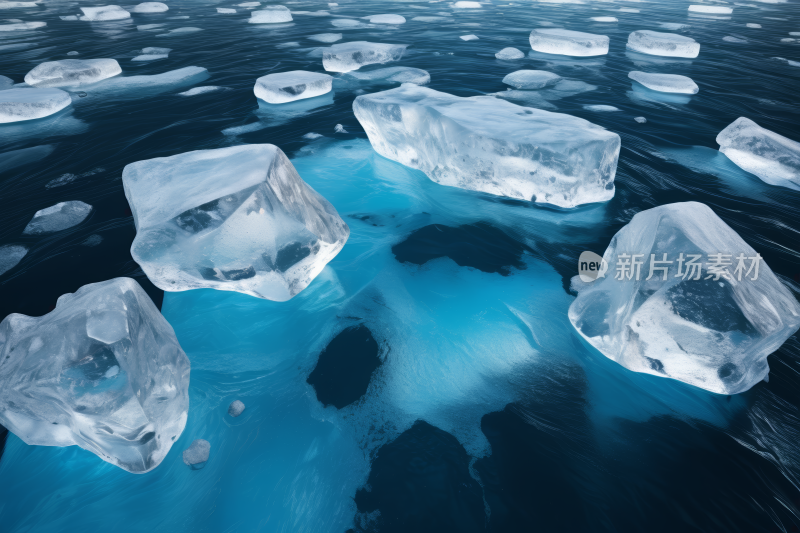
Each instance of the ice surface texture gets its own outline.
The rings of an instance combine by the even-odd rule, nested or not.
[[[556,28],[540,28],[532,31],[529,38],[531,47],[534,51],[550,54],[585,57],[603,55],[608,54],[609,38],[605,36]]]
[[[27,235],[36,235],[60,231],[74,226],[82,222],[91,212],[92,206],[80,201],[69,201],[59,203],[53,206],[37,211],[32,219],[25,228],[23,233]]]
[[[647,73],[639,71],[631,71],[627,77],[641,84],[649,89],[661,92],[688,94],[694,94],[698,93],[699,89],[695,82],[690,78],[682,75],[669,74]]]
[[[250,23],[280,23],[291,22],[293,19],[290,10],[284,6],[277,5],[275,6],[266,6],[263,10],[259,10],[251,12]]]
[[[413,83],[419,85],[423,85],[430,82],[430,74],[425,70],[409,67],[388,67],[364,72],[354,71],[343,75],[340,79],[345,80],[353,79],[364,82],[379,83]]]
[[[74,59],[68,59],[41,63],[25,75],[24,82],[33,87],[75,87],[94,83],[120,74],[122,70],[117,61],[113,59],[90,59],[86,60]]]
[[[183,430],[187,419],[190,364],[171,327],[141,287],[131,278],[118,278],[84,286],[73,294],[65,294],[58,299],[55,310],[41,317],[10,314],[0,325],[0,422],[29,445],[62,446],[77,445],[130,472],[145,473],[158,466]]]
[[[580,293],[569,309],[569,320],[584,338],[607,357],[634,371],[673,378],[716,393],[733,394],[745,391],[764,378],[769,370],[766,358],[800,327],[800,305],[764,262],[760,263],[757,280],[751,273],[738,280],[734,274],[738,256],[754,257],[757,253],[705,204],[687,202],[664,205],[640,212],[614,236],[603,257],[609,266],[609,272]],[[651,257],[676,261],[680,253],[701,255],[702,273],[698,281],[693,276],[680,277],[677,262],[667,272],[666,281],[660,269],[648,280]],[[614,269],[623,254],[644,254],[640,278],[618,280]],[[709,254],[731,254],[730,278],[707,279]]]
[[[550,72],[538,70],[520,70],[509,74],[502,79],[503,83],[522,90],[531,90],[540,89],[549,86],[555,85],[558,81],[562,79],[559,75]]]
[[[746,171],[756,175],[766,183],[800,190],[800,143],[763,128],[748,118],[740,117],[719,133],[716,140],[720,146],[719,150],[738,166]]]
[[[651,55],[688,58],[695,58],[699,55],[700,45],[693,39],[689,37],[676,34],[657,32],[646,30],[633,31],[629,36],[627,44],[627,48],[633,51]]]
[[[463,98],[406,83],[399,88],[357,97],[353,105],[354,113],[364,128],[374,149],[383,156],[426,173],[430,179],[440,184],[565,207],[610,200],[614,194],[614,179],[620,147],[619,136],[587,121],[576,117],[523,107],[488,96]]]
[[[370,64],[380,64],[400,60],[408,45],[396,44],[373,43],[365,41],[356,41],[347,43],[335,44],[323,51],[323,65],[325,70],[331,72],[349,72]]]
[[[59,89],[52,88],[46,89],[24,88],[0,90],[0,123],[10,123],[43,118],[58,112],[71,104],[71,99],[69,94]]]
[[[145,2],[139,4],[134,7],[131,11],[135,13],[159,13],[168,11],[169,7],[165,4],[160,2]]]
[[[80,20],[85,21],[109,21],[126,19],[131,17],[130,13],[117,5],[106,5],[108,6],[90,7],[84,7],[80,8],[84,15],[80,17]]]
[[[168,157],[141,161],[126,166],[123,172],[123,183],[126,196],[133,212],[137,233],[130,252],[153,283],[164,290],[175,291],[203,288],[236,291],[276,301],[288,300],[305,288],[340,250],[349,236],[349,230],[332,205],[305,183],[281,150],[274,145],[260,144],[190,152]]]
[[[330,75],[299,70],[294,71],[271,74],[258,78],[255,84],[254,91],[256,97],[273,104],[279,104],[322,95],[331,91],[333,79]]]

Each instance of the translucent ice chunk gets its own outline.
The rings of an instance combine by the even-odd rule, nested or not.
[[[479,37],[473,34],[470,34],[466,35],[460,36],[460,39],[467,41],[477,40],[480,38]]]
[[[291,71],[266,75],[257,79],[254,89],[256,97],[273,104],[280,104],[317,96],[330,92],[333,79],[330,75],[305,71]]]
[[[631,71],[627,77],[643,85],[649,89],[662,92],[688,94],[697,94],[699,89],[695,82],[690,78],[685,76],[672,74],[647,73],[639,71]]]
[[[342,124],[336,124],[334,128],[334,132],[337,133],[348,133],[346,129],[344,128]]]
[[[90,7],[84,7],[80,8],[84,15],[79,19],[85,21],[109,21],[126,19],[131,17],[130,13],[117,5],[106,5],[108,6]]]
[[[402,24],[406,22],[406,20],[404,16],[393,14],[382,14],[378,15],[374,15],[369,18],[369,22],[375,24]]]
[[[5,24],[0,24],[0,32],[7,31],[19,31],[30,30],[40,28],[46,26],[46,22],[15,22],[17,23]]]
[[[139,4],[134,7],[131,11],[135,13],[159,13],[168,11],[169,7],[165,4],[160,2],[145,2]]]
[[[53,206],[37,211],[32,219],[24,229],[23,234],[30,235],[37,235],[59,231],[70,228],[82,222],[91,212],[92,206],[80,201],[70,201],[59,203]]]
[[[350,230],[331,205],[304,182],[281,150],[274,145],[260,144],[191,152],[129,164],[123,171],[123,186],[134,216],[137,234],[130,251],[153,283],[164,290],[179,291],[205,287],[246,293],[257,297],[280,301],[288,300],[306,287],[343,246]]]
[[[139,285],[128,277],[83,286],[73,294],[65,294],[58,299],[55,310],[41,317],[10,314],[0,325],[0,422],[29,445],[62,446],[77,445],[130,472],[145,473],[158,466],[185,426],[188,408],[189,360],[179,345],[172,328]]]
[[[116,77],[101,82],[91,87],[92,91],[109,94],[114,93],[120,94],[124,93],[129,96],[144,97],[159,92],[202,81],[209,77],[209,73],[205,68],[192,66],[154,75],[144,75]]]
[[[363,82],[376,83],[413,83],[419,85],[424,85],[430,82],[430,74],[425,70],[409,67],[390,67],[371,70],[366,72],[354,71],[344,74],[341,79],[345,81],[352,79]]]
[[[245,404],[239,400],[234,400],[229,406],[228,410],[228,414],[233,417],[239,417],[245,409]]]
[[[734,8],[723,6],[699,5],[690,5],[688,9],[689,12],[697,13],[720,14],[731,14]]]
[[[329,43],[333,43],[338,41],[342,39],[343,35],[340,33],[324,33],[308,36],[307,38],[318,42]]]
[[[459,0],[453,4],[453,7],[459,9],[469,9],[480,8],[483,6],[479,2],[473,1]]]
[[[554,85],[563,78],[558,75],[547,71],[535,70],[520,70],[511,73],[505,76],[502,81],[506,84],[521,90],[534,90]]]
[[[38,119],[54,114],[72,104],[69,94],[59,89],[51,88],[46,89],[26,88],[15,88],[0,91],[0,124]]]
[[[265,6],[264,9],[251,12],[251,17],[248,22],[253,23],[280,23],[291,22],[293,19],[290,10],[284,6],[278,5],[273,6]]]
[[[529,38],[531,47],[534,51],[550,54],[585,57],[603,55],[608,54],[609,40],[607,36],[574,31],[557,28],[540,28],[532,31]]]
[[[27,2],[9,1],[0,2],[0,9],[7,9],[22,8],[37,7],[39,3],[35,2]]]
[[[24,82],[33,87],[76,87],[97,82],[120,74],[122,71],[117,61],[113,59],[90,59],[86,60],[74,59],[68,59],[41,63],[25,75]]]
[[[148,47],[141,50],[141,55],[135,57],[130,60],[138,62],[143,61],[149,61],[168,58],[171,49],[167,48],[152,47]]]
[[[569,310],[570,322],[584,338],[607,357],[634,371],[677,379],[716,393],[734,394],[748,390],[768,374],[767,357],[800,327],[800,305],[762,260],[756,277],[750,269],[757,253],[707,206],[696,201],[659,206],[639,213],[614,236],[603,258],[609,266],[609,273],[581,291]],[[634,260],[642,262],[640,275],[626,268],[620,273],[620,265],[632,264]],[[690,260],[695,260],[701,269],[687,266]],[[737,272],[741,255],[743,270]],[[713,258],[722,253],[721,262]],[[728,275],[718,277],[714,271]]]
[[[656,32],[648,30],[639,30],[631,33],[628,39],[627,48],[636,52],[652,55],[673,57],[694,58],[698,56],[700,48],[700,44],[690,37],[675,34]]]
[[[357,97],[353,105],[354,112],[367,134],[374,149],[383,156],[426,173],[430,179],[440,184],[564,207],[609,200],[614,194],[614,178],[620,146],[619,136],[578,117],[521,107],[493,97],[483,96],[463,98],[410,84],[398,88]]]
[[[210,444],[207,440],[201,439],[197,439],[192,442],[189,448],[182,453],[182,458],[185,464],[194,468],[202,468],[204,464],[208,461],[210,453]]]
[[[746,171],[756,175],[766,183],[800,190],[800,143],[761,127],[753,121],[741,116],[718,134],[716,141],[720,146],[719,150],[738,166]]]
[[[192,27],[183,27],[175,29],[169,30],[169,32],[164,34],[158,34],[157,37],[168,37],[179,36],[191,33],[202,31],[202,28]]]
[[[596,104],[594,105],[584,105],[583,108],[589,111],[598,112],[615,112],[620,110],[616,107],[608,105]]]
[[[595,22],[614,23],[619,21],[616,17],[605,16],[601,16],[599,17],[592,17],[591,20]]]
[[[323,51],[323,65],[325,70],[331,72],[348,72],[356,70],[365,65],[374,64],[380,64],[400,60],[408,45],[398,44],[375,43],[364,41],[356,41],[347,43],[335,44]]]
[[[204,86],[200,87],[196,87],[184,92],[178,93],[179,96],[193,96],[217,91],[225,89],[224,87],[214,86]]]
[[[228,8],[216,8],[217,13],[224,14],[233,14],[237,12],[236,9]]]
[[[507,47],[496,53],[495,56],[497,59],[506,60],[521,59],[525,57],[525,54],[518,49],[511,47]]]
[[[644,117],[635,117],[634,120],[638,123],[642,123],[642,124],[647,122],[647,119]]]
[[[24,257],[28,251],[26,247],[19,245],[6,245],[4,246],[0,246],[0,276],[1,276],[16,266]]]

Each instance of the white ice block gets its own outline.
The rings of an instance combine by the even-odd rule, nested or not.
[[[117,5],[106,5],[108,6],[88,7],[84,7],[80,8],[84,15],[80,17],[80,20],[85,21],[109,21],[126,19],[131,17],[130,13]]]
[[[641,84],[649,89],[661,92],[687,94],[698,94],[699,88],[691,78],[685,76],[673,74],[647,73],[639,71],[630,71],[628,77]]]
[[[521,59],[525,57],[525,54],[517,48],[507,47],[496,53],[495,56],[497,59],[506,60],[510,60]]]
[[[694,58],[698,56],[700,48],[700,44],[690,37],[676,34],[657,32],[646,30],[640,30],[630,33],[627,44],[627,48],[633,51],[645,54],[671,57]]]
[[[583,57],[603,55],[608,54],[609,38],[605,36],[556,28],[540,28],[532,31],[529,38],[531,48],[535,51],[550,54]]]
[[[136,5],[130,12],[139,13],[160,13],[168,11],[169,9],[167,5],[163,3],[159,2],[146,2]]]
[[[254,89],[256,97],[272,104],[280,104],[322,95],[331,91],[333,79],[330,75],[305,71],[291,71],[266,75],[257,79]]]
[[[521,90],[534,90],[543,88],[554,85],[563,78],[558,75],[547,71],[535,70],[520,70],[511,73],[505,76],[502,81],[506,84]]]

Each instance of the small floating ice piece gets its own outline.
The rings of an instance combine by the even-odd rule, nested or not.
[[[303,135],[302,138],[313,140],[323,137],[323,135],[314,132],[310,132]]]
[[[661,92],[688,94],[698,94],[699,88],[691,78],[685,76],[672,74],[647,73],[639,71],[633,71],[628,74],[629,78],[641,84],[649,89]]]
[[[609,40],[607,36],[574,31],[557,28],[540,28],[532,31],[529,38],[531,47],[534,51],[550,54],[584,57],[608,54]]]
[[[248,22],[258,24],[268,23],[266,24],[291,22],[293,19],[290,10],[284,6],[280,5],[273,6],[267,6],[263,9],[254,11],[251,12],[251,17]]]
[[[445,22],[451,20],[446,17],[438,16],[419,16],[411,19],[412,21],[421,22]]]
[[[693,39],[689,37],[676,34],[656,32],[648,30],[639,30],[631,33],[628,39],[627,48],[633,51],[650,55],[673,57],[694,58],[698,56],[700,48],[700,44]]]
[[[169,30],[169,32],[164,34],[158,34],[157,37],[167,37],[178,36],[196,32],[202,31],[202,28],[192,27],[183,27],[175,29]]]
[[[152,47],[148,47],[141,50],[141,55],[135,57],[131,60],[138,62],[145,61],[149,61],[168,58],[171,49],[167,48]]]
[[[331,91],[333,78],[327,74],[299,70],[265,75],[257,79],[254,89],[255,96],[271,104],[280,104],[322,95]]]
[[[110,21],[127,19],[131,17],[130,13],[117,5],[106,5],[108,6],[90,7],[84,7],[80,8],[84,15],[80,17],[80,20],[85,21]]]
[[[355,80],[377,83],[413,83],[419,85],[424,85],[430,82],[430,74],[425,70],[409,67],[388,67],[365,72],[355,71],[343,74],[342,79],[357,79]]]
[[[335,44],[323,50],[323,65],[325,70],[331,72],[349,72],[370,64],[380,64],[400,60],[408,45],[400,44],[375,43],[364,41],[356,41],[345,43]]]
[[[229,406],[228,410],[228,414],[233,417],[237,417],[241,415],[245,409],[245,404],[239,400],[234,400]]]
[[[466,35],[460,36],[460,39],[466,41],[478,40],[480,38],[473,34],[468,34],[470,35]]]
[[[6,245],[4,246],[0,246],[0,276],[1,276],[16,266],[24,257],[28,251],[26,247],[19,245]]]
[[[342,124],[336,124],[334,128],[335,133],[348,133],[346,129],[344,128]]]
[[[458,9],[471,9],[482,8],[482,5],[476,1],[472,1],[460,0],[455,2],[452,7]]]
[[[53,206],[37,211],[32,219],[24,229],[23,234],[28,235],[38,235],[55,232],[70,228],[81,223],[89,215],[92,210],[92,206],[80,201],[68,201],[59,203]]]
[[[611,23],[615,23],[619,21],[616,17],[606,16],[600,16],[598,17],[591,17],[591,20],[595,22]]]
[[[760,29],[763,27],[759,24],[755,23],[747,23],[746,26],[747,28]]]
[[[113,59],[107,58],[105,59],[90,59],[86,60],[70,59],[41,63],[25,75],[24,81],[31,87],[76,87],[94,83],[121,74],[122,71],[117,61]]]
[[[502,81],[506,84],[521,90],[535,90],[554,85],[563,78],[558,75],[547,71],[537,70],[520,70],[511,73],[504,77]]]
[[[14,88],[0,91],[0,124],[32,120],[42,118],[54,114],[70,105],[72,101],[68,93],[59,89],[51,88],[42,89],[34,88]]]
[[[209,459],[210,451],[210,444],[207,440],[201,439],[197,439],[192,442],[189,448],[183,451],[182,456],[183,462],[194,469],[201,469]]]
[[[338,41],[342,39],[343,34],[339,33],[324,33],[308,36],[307,38],[318,42],[329,43],[333,43]]]
[[[638,123],[642,124],[647,122],[647,119],[644,117],[635,117],[634,120]]]
[[[224,87],[214,86],[203,86],[199,87],[196,87],[186,91],[177,94],[180,96],[193,96],[217,91],[225,89]]]
[[[205,68],[193,66],[174,70],[155,75],[144,75],[117,77],[106,80],[92,87],[93,91],[100,93],[115,93],[124,94],[129,97],[143,97],[154,93],[205,80],[210,76]]]
[[[672,31],[678,31],[689,28],[690,25],[678,23],[661,23],[660,28]]]
[[[28,2],[8,1],[5,2],[0,2],[0,9],[8,9],[23,8],[27,8],[38,7],[38,2]]]
[[[572,116],[523,107],[490,96],[460,97],[411,84],[405,84],[399,88],[358,96],[353,103],[354,114],[363,127],[374,149],[382,156],[423,172],[432,180],[440,184],[502,196],[566,207],[610,200],[614,194],[614,178],[620,146],[619,136],[585,120]]]
[[[697,5],[689,5],[688,11],[693,13],[716,14],[731,14],[734,8],[723,6]]]
[[[163,3],[159,2],[146,2],[136,5],[130,12],[139,13],[160,13],[168,11],[169,9],[167,5]]]
[[[615,112],[620,110],[613,106],[607,105],[585,105],[582,107],[586,110],[596,112]]]
[[[374,15],[369,18],[369,22],[375,24],[402,24],[406,22],[406,20],[404,16],[393,14],[382,14],[378,15]]]
[[[507,47],[496,53],[495,56],[497,59],[506,60],[522,59],[526,56],[523,52],[516,48],[511,47]]]
[[[224,14],[234,14],[237,12],[236,9],[228,8],[216,8],[217,13]]]
[[[719,133],[716,140],[720,146],[719,150],[739,167],[757,176],[765,182],[774,185],[800,190],[800,143],[762,127],[746,117],[740,117]]]
[[[47,26],[46,22],[16,22],[18,23],[6,24],[0,24],[0,32],[7,31],[19,31],[30,30],[39,28]]]
[[[71,51],[66,54],[68,56],[75,56],[80,55],[79,52],[75,51]]]

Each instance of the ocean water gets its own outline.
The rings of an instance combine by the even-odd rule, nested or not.
[[[570,280],[584,249],[602,254],[614,234],[642,209],[691,199],[708,205],[750,244],[793,291],[800,280],[798,191],[766,184],[717,152],[716,134],[741,115],[798,141],[800,66],[800,42],[780,42],[800,29],[798,3],[733,2],[730,18],[688,16],[689,1],[561,3],[491,1],[474,10],[454,9],[449,2],[285,2],[296,13],[292,24],[248,25],[249,9],[222,2],[171,1],[165,14],[134,14],[130,21],[96,23],[60,20],[88,3],[45,1],[34,8],[2,9],[2,18],[48,22],[38,30],[0,32],[0,73],[19,83],[34,65],[59,58],[117,58],[126,77],[198,66],[209,73],[151,87],[93,87],[71,91],[74,105],[52,118],[0,127],[0,245],[17,244],[30,249],[18,266],[0,276],[0,318],[14,312],[38,316],[52,309],[58,296],[86,284],[125,275],[136,279],[160,307],[192,362],[188,426],[159,467],[145,475],[129,474],[78,448],[31,447],[9,433],[0,464],[0,530],[12,532],[115,531],[248,532],[440,531],[649,531],[790,532],[800,528],[800,342],[795,334],[769,359],[770,379],[737,396],[719,396],[675,381],[629,372],[583,343],[567,319]],[[336,79],[333,94],[282,106],[259,105],[252,91],[256,77],[294,69],[323,72],[319,44],[308,36],[342,32],[343,40],[409,44],[403,59],[390,65],[425,69],[434,89],[465,97],[506,91],[502,77],[518,69],[546,69],[583,84],[581,92],[545,92],[534,100],[514,102],[579,116],[619,134],[622,140],[614,199],[565,211],[438,185],[421,173],[376,155],[352,111],[354,96],[393,87]],[[307,289],[284,304],[211,289],[165,294],[151,284],[129,254],[136,229],[120,182],[123,166],[139,160],[247,143],[273,143],[286,152],[305,181],[331,202],[352,230],[346,246]],[[547,26],[609,35],[609,55],[581,60],[533,53],[522,60],[500,61],[493,54],[509,45],[528,53],[530,30]],[[697,59],[658,58],[625,51],[627,35],[640,28],[661,31],[664,23],[686,24],[680,31],[702,44]],[[37,209],[76,199],[94,206],[89,218],[73,228],[45,236],[23,236],[22,231]],[[626,77],[631,69],[687,75],[701,87],[697,95],[668,96],[643,89]],[[202,470],[190,470],[180,455],[198,437],[211,442],[211,458]],[[383,13],[402,14],[408,22],[399,26],[372,25],[360,17]],[[153,46],[172,48],[168,59],[133,63],[140,49]],[[225,414],[235,398],[247,405],[238,419]],[[192,97],[177,94],[201,85],[222,88]],[[340,29],[331,23],[346,17],[363,26]],[[619,111],[590,112],[588,105],[611,105]],[[592,22],[596,16],[616,16],[618,23]],[[202,30],[161,36],[183,26]],[[237,14],[217,14],[216,7],[235,7]],[[413,21],[418,15],[442,18],[431,22]]]

